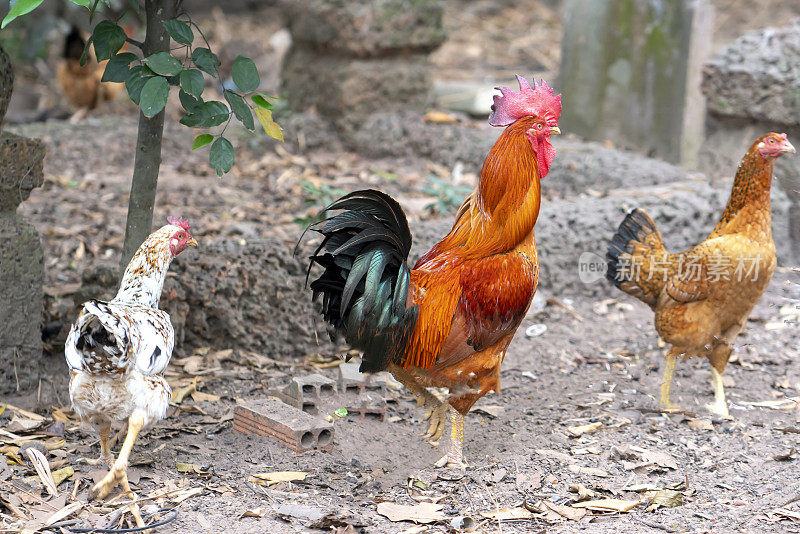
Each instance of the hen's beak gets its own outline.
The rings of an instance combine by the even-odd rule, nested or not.
[[[190,246],[197,247],[198,245],[197,241],[193,238],[187,242],[187,246]]]
[[[796,150],[792,144],[787,140],[785,140],[782,147],[781,151],[783,152],[790,153],[796,153]]]
[[[551,135],[560,135],[561,133],[561,132],[560,128],[556,126],[557,127],[551,127],[550,132]]]

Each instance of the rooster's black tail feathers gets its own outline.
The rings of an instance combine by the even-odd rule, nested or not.
[[[324,239],[311,257],[307,280],[315,263],[325,269],[310,285],[315,300],[322,295],[322,314],[330,326],[329,331],[332,339],[341,333],[350,345],[363,351],[362,371],[375,372],[384,370],[390,361],[401,355],[416,322],[418,306],[406,306],[410,284],[410,271],[407,261],[412,241],[406,217],[398,203],[386,194],[373,190],[362,190],[343,196],[323,210],[308,227],[323,235]],[[333,211],[339,211],[334,215],[328,215]]]

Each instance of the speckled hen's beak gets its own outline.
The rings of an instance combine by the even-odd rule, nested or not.
[[[551,135],[560,135],[561,133],[561,132],[560,128],[556,126],[557,127],[551,127],[550,132]]]
[[[193,238],[187,242],[187,246],[190,246],[197,247],[198,245],[197,241]]]
[[[796,153],[796,150],[792,144],[787,140],[786,139],[783,143],[781,151],[783,152],[790,153]]]

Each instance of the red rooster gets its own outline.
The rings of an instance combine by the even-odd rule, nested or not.
[[[73,407],[82,420],[98,430],[101,441],[101,456],[87,463],[108,465],[112,468],[105,478],[93,487],[93,492],[103,499],[118,483],[130,497],[134,498],[127,479],[128,458],[138,433],[165,417],[172,391],[162,375],[170,360],[174,344],[174,332],[168,314],[158,308],[164,278],[172,260],[189,246],[198,245],[190,233],[188,221],[175,217],[168,217],[169,224],[150,234],[127,265],[118,294],[109,302],[94,300],[86,302],[71,329],[65,344],[65,354],[71,376],[69,392]],[[112,424],[128,420],[128,432],[116,462],[112,462],[109,438]],[[139,527],[144,525],[136,504],[130,508]]]
[[[500,389],[499,372],[504,355],[532,300],[538,282],[538,262],[533,231],[540,207],[540,179],[546,176],[556,153],[549,136],[560,133],[557,123],[561,112],[561,100],[545,83],[531,85],[519,75],[520,92],[503,86],[495,97],[489,122],[492,126],[506,127],[486,158],[477,188],[461,206],[451,231],[410,269],[407,262],[412,240],[405,215],[395,200],[374,189],[349,193],[326,208],[310,227],[325,237],[310,260],[325,270],[310,284],[315,298],[322,295],[322,313],[331,327],[331,338],[341,333],[349,344],[363,351],[362,372],[387,371],[417,395],[420,404],[430,408],[427,436],[435,443],[443,433],[448,410],[452,424],[450,451],[435,465],[463,467],[463,417],[481,396]],[[428,391],[428,387],[449,388],[450,398],[446,401]],[[336,210],[337,214],[324,218],[327,212]]]

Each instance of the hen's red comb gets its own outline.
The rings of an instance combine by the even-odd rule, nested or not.
[[[528,116],[536,116],[543,119],[551,126],[555,126],[561,114],[561,95],[556,95],[543,79],[538,85],[534,78],[533,88],[524,77],[516,75],[520,88],[520,92],[507,87],[496,87],[503,95],[495,95],[489,122],[493,126],[508,126],[520,118]]]
[[[180,217],[176,216],[167,216],[167,222],[172,225],[179,226],[185,230],[189,230],[190,226],[188,219],[184,219]]]

